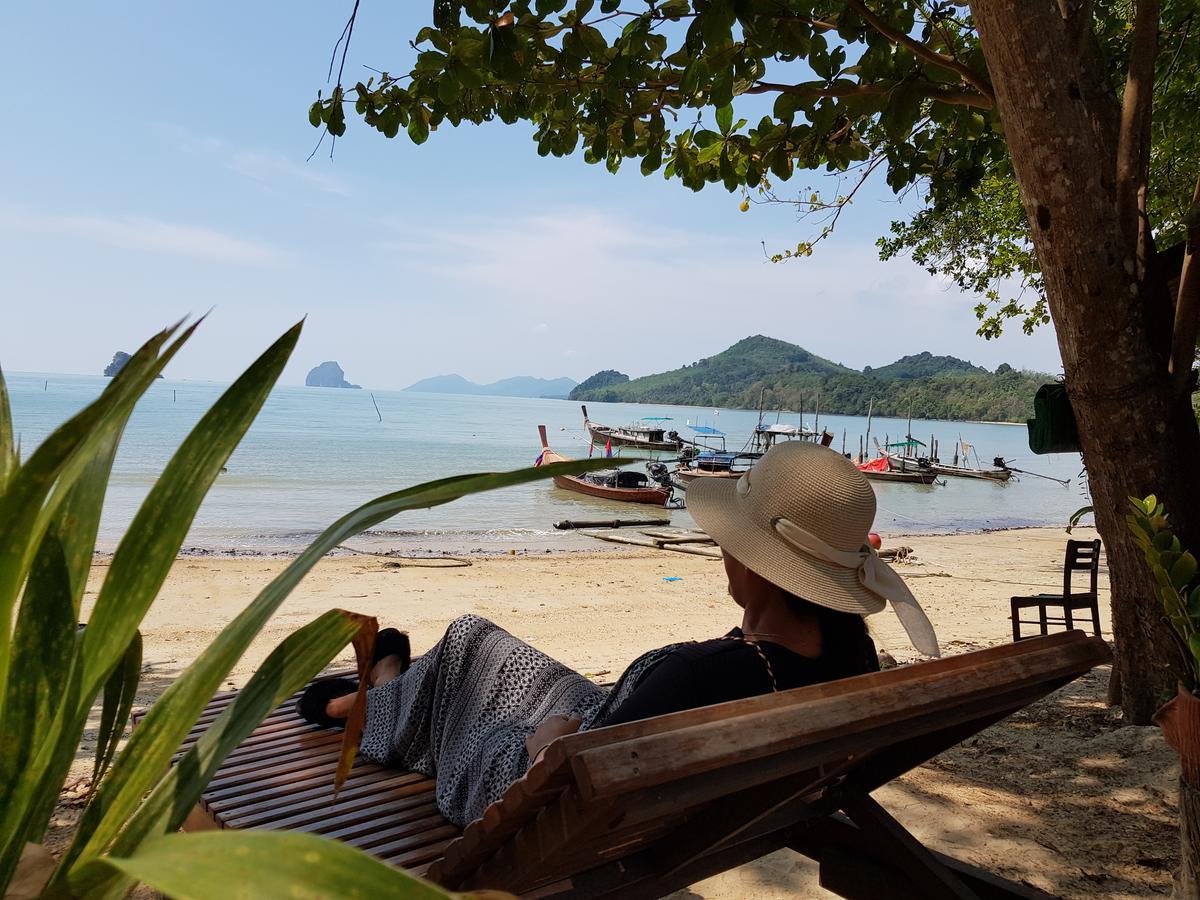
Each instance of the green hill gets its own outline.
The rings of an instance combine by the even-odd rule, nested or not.
[[[718,354],[672,371],[572,393],[572,398],[581,400],[756,408],[761,397],[767,409],[813,409],[819,394],[821,411],[833,414],[865,415],[872,403],[876,415],[927,418],[1002,421],[1021,421],[1031,415],[1033,394],[1051,376],[1001,367],[994,373],[957,358],[924,353],[905,357],[883,367],[860,372],[829,361],[793,344],[759,335],[747,338]]]
[[[921,378],[950,373],[988,373],[983,367],[975,366],[969,362],[952,356],[935,356],[926,351],[918,354],[903,357],[895,362],[877,369],[865,366],[863,373],[882,380]]]
[[[629,375],[610,369],[598,372],[582,381],[570,392],[568,399],[575,400],[585,397],[592,399],[601,399],[601,390],[613,385],[626,383],[630,380]]]
[[[815,355],[795,345],[772,338],[756,335],[742,340],[720,353],[671,371],[611,385],[599,391],[575,392],[571,399],[619,401],[707,406],[730,406],[745,405],[743,397],[766,379],[786,375],[806,375],[821,376],[852,371]]]

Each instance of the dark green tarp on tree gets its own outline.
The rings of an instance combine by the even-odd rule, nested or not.
[[[1076,452],[1080,450],[1078,431],[1075,416],[1064,384],[1057,382],[1043,385],[1037,392],[1034,399],[1034,418],[1027,420],[1030,448],[1036,454],[1044,454],[1064,452]]]

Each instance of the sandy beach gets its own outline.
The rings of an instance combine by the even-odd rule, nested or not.
[[[1177,853],[1176,809],[1177,761],[1155,728],[1123,727],[1118,712],[1104,705],[1108,672],[1102,668],[876,793],[877,798],[928,845],[1065,897],[1146,897],[1168,892]],[[291,596],[230,677],[230,687],[240,686],[283,635],[334,606],[377,616],[382,624],[406,628],[418,653],[437,640],[448,621],[461,613],[478,612],[600,682],[614,680],[628,662],[647,649],[674,641],[714,637],[739,623],[739,612],[726,595],[723,569],[717,560],[658,551],[616,552],[546,553],[473,558],[469,566],[446,567],[366,556],[326,558]],[[898,566],[937,628],[945,653],[956,653],[1011,641],[1007,598],[1061,587],[1062,529],[1029,529],[970,534],[892,538],[888,546],[911,546],[912,559]],[[279,558],[182,557],[142,626],[146,652],[140,704],[149,704],[287,561]],[[684,895],[707,898],[827,896],[816,884],[815,866],[788,851],[698,884]],[[878,645],[902,664],[915,658],[896,619],[887,611],[868,620]],[[78,776],[90,771],[91,730],[76,765]],[[56,821],[61,828],[75,816],[68,798]],[[93,589],[105,573],[106,560],[96,561]],[[1107,596],[1102,597],[1103,633],[1109,633]]]

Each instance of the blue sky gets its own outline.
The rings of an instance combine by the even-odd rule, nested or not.
[[[902,210],[881,183],[867,190],[812,259],[780,265],[765,263],[762,249],[791,246],[814,232],[785,206],[738,211],[738,198],[715,186],[699,194],[631,168],[616,176],[575,159],[538,158],[527,125],[445,128],[416,148],[403,136],[390,141],[352,121],[332,160],[324,150],[306,163],[318,134],[307,122],[306,109],[324,83],[329,54],[353,3],[7,5],[2,51],[8,92],[0,201],[0,362],[7,371],[98,373],[117,349],[131,350],[154,329],[189,313],[214,312],[169,372],[172,377],[228,381],[289,324],[307,314],[305,334],[283,381],[299,384],[311,365],[336,358],[354,383],[396,389],[428,375],[456,372],[481,382],[517,374],[582,377],[611,366],[638,376],[709,356],[750,333],[781,337],[848,366],[879,365],[921,350],[1056,372],[1060,361],[1051,330],[986,342],[974,335],[973,302],[905,261],[878,263],[873,241]],[[429,2],[402,4],[364,0],[347,67],[349,82],[364,76],[363,65],[400,70],[411,61],[410,40],[429,13]],[[820,173],[804,173],[783,190],[829,185]],[[738,114],[753,113],[760,98],[737,101]]]

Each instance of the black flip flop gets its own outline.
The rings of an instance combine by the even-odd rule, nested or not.
[[[298,700],[295,707],[297,714],[307,722],[323,727],[343,727],[346,719],[330,717],[326,712],[327,703],[335,699],[358,691],[358,682],[343,677],[318,681],[309,685]]]
[[[411,663],[411,651],[408,635],[394,628],[387,628],[378,632],[376,638],[372,664],[377,664],[385,657],[395,655],[401,657],[401,671],[406,671]]]

